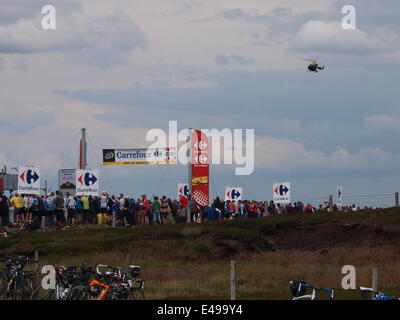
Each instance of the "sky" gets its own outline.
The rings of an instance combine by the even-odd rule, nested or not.
[[[232,165],[211,165],[210,196],[223,195],[226,186],[242,186],[245,198],[268,200],[272,199],[272,183],[279,181],[291,181],[292,200],[321,199],[335,193],[338,185],[342,185],[345,202],[355,201],[358,195],[386,195],[365,204],[385,206],[395,203],[390,194],[400,190],[400,145],[396,142],[400,129],[400,116],[398,90],[400,58],[399,30],[400,2],[393,0],[317,0],[246,0],[146,0],[54,0],[50,3],[56,8],[56,30],[44,30],[41,26],[43,1],[2,0],[0,4],[0,165],[10,167],[27,164],[41,167],[42,180],[47,179],[50,187],[56,190],[58,168],[76,168],[78,161],[79,130],[87,128],[89,167],[100,169],[101,188],[110,192],[137,196],[143,193],[176,197],[177,184],[187,181],[187,167],[183,165],[103,167],[101,163],[102,148],[132,148],[146,146],[146,131],[155,128],[167,129],[169,120],[178,120],[178,128],[219,129],[255,129],[255,171],[249,176],[236,176]],[[356,30],[344,30],[341,25],[343,5],[353,5],[356,10]],[[304,58],[317,60],[328,67],[317,74],[307,72],[307,62]]]

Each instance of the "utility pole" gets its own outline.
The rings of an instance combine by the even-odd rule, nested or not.
[[[80,151],[80,155],[79,168],[84,170],[87,166],[87,153],[86,134],[86,129],[82,127],[81,132]]]
[[[188,158],[188,184],[190,200],[194,200],[192,198],[192,150],[193,128],[189,128],[188,131],[188,136],[186,142],[187,140],[188,148],[187,152]],[[190,206],[188,204],[187,213],[187,223],[191,223],[191,221]]]
[[[192,153],[193,152],[192,149],[193,128],[189,128],[188,131],[188,136],[187,140],[188,146],[188,180],[189,190],[189,194],[192,195]]]

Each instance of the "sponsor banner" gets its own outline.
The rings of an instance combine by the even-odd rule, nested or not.
[[[284,182],[280,183],[274,183],[273,186],[273,200],[275,203],[288,204],[290,203],[290,195],[291,191],[290,182]]]
[[[242,192],[242,187],[226,187],[225,192],[225,201],[229,201],[227,200],[233,201],[237,201],[242,200],[242,196],[243,190]]]
[[[189,184],[187,183],[179,183],[178,186],[178,200],[180,195],[187,197],[188,197],[189,193]]]
[[[148,149],[142,148],[144,149],[103,149],[103,165],[107,166],[114,165],[146,165],[173,164],[177,164],[177,153],[176,148],[160,148]]]
[[[40,195],[40,168],[32,167],[18,167],[18,194]]]
[[[76,188],[76,169],[60,169],[58,173],[58,179],[59,185],[58,190],[62,193],[67,193],[67,192],[73,195],[75,194]]]
[[[98,196],[100,192],[99,187],[99,170],[95,169],[96,170],[85,170],[77,169],[76,172],[76,195],[97,196]]]
[[[209,145],[208,136],[200,130],[194,130],[192,137],[192,180],[192,195],[194,200],[198,205],[203,206],[208,206],[209,204]]]

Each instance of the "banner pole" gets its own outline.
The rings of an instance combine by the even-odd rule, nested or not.
[[[189,201],[193,200],[192,195],[192,144],[193,132],[193,128],[188,128],[188,136],[187,140],[188,146],[188,182],[189,194],[190,198]],[[190,207],[188,204],[187,217],[187,223],[191,223],[191,218]]]

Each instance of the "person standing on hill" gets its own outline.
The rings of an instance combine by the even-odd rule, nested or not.
[[[44,199],[44,206],[46,214],[47,219],[46,220],[47,225],[53,225],[55,220],[53,217],[54,216],[54,212],[53,199],[54,193],[50,193],[52,194],[48,194],[47,198]]]
[[[168,224],[168,215],[170,214],[171,210],[169,206],[168,200],[167,200],[166,196],[163,196],[161,200],[160,211],[161,216],[162,224]]]
[[[76,202],[74,196],[67,193],[66,203],[67,213],[68,223],[71,224],[75,224],[76,214]]]
[[[56,196],[54,199],[54,203],[55,213],[58,226],[59,225],[65,225],[66,220],[65,222],[64,207],[64,199],[62,195],[59,191],[56,191]]]
[[[189,207],[188,209],[189,202],[188,198],[185,196],[180,194],[179,197],[179,202],[181,210],[181,215],[185,217],[187,222],[190,222]]]
[[[152,205],[153,223],[156,224],[161,224],[160,207],[161,205],[158,197],[156,195],[153,200]]]
[[[220,212],[219,216],[217,217],[220,219],[221,219],[224,213],[224,205],[222,201],[220,199],[218,195],[214,200],[212,206],[213,207],[219,210]]]
[[[19,194],[15,194],[11,199],[10,201],[14,208],[14,215],[16,223],[22,223],[22,217],[23,203],[23,199]]]
[[[83,204],[81,200],[81,196],[77,196],[75,199],[76,205],[76,213],[77,217],[76,217],[78,225],[83,223]]]
[[[7,226],[9,223],[9,203],[8,199],[4,194],[0,193],[0,216],[1,222],[3,226]]]
[[[189,222],[195,222],[197,219],[197,213],[198,209],[196,203],[193,199],[191,195],[190,194],[188,198],[189,202],[189,206],[190,220]]]
[[[82,195],[80,199],[82,203],[82,208],[83,212],[82,214],[84,223],[88,223],[89,221],[88,219],[89,215],[89,211],[90,207],[89,204],[89,200],[87,196],[86,195]]]

